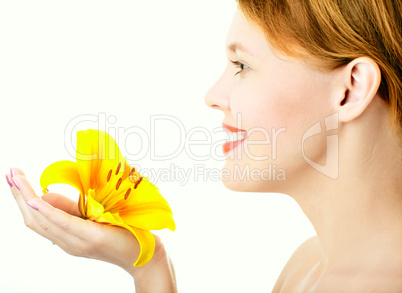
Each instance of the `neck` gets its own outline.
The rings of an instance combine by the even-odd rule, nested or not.
[[[368,121],[364,119],[344,125],[339,129],[339,175],[337,179],[331,179],[315,171],[308,173],[310,185],[294,191],[295,196],[293,196],[312,223],[316,231],[321,246],[322,254],[321,263],[326,266],[345,268],[345,264],[354,265],[380,265],[390,261],[397,265],[401,263],[401,255],[395,256],[395,252],[399,252],[402,245],[401,229],[402,225],[402,201],[401,190],[402,158],[399,137],[389,131],[386,115],[378,115],[377,120],[373,121]]]

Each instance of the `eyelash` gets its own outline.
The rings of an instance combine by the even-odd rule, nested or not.
[[[234,74],[235,76],[247,69],[249,69],[249,66],[242,63],[243,62],[235,61],[231,61],[236,67],[240,69],[239,71],[238,71]],[[247,66],[247,68],[244,68],[244,66]]]

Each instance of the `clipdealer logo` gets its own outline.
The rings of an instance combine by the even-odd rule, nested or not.
[[[309,138],[315,135],[322,134],[323,132],[321,125],[321,120],[310,127],[304,134],[302,138],[302,153],[304,160],[316,170],[332,179],[337,179],[339,175],[339,147],[338,134],[328,134],[326,138],[327,147],[326,150],[326,161],[324,165],[319,164],[315,162],[306,156],[304,146],[305,141]],[[324,125],[325,123],[325,132],[328,132],[336,130],[339,128],[339,113],[335,113],[325,118]]]
[[[242,153],[232,152],[231,156],[222,154],[221,150],[222,146],[227,140],[227,132],[221,127],[211,130],[198,126],[188,130],[178,118],[167,115],[155,115],[150,117],[149,131],[137,126],[125,127],[118,127],[114,125],[117,120],[116,116],[100,113],[96,115],[86,114],[77,116],[70,120],[65,129],[65,149],[73,157],[77,154],[74,139],[77,129],[94,128],[108,132],[125,151],[125,156],[129,163],[134,163],[147,156],[156,161],[168,161],[177,157],[184,151],[190,159],[197,161],[204,161],[211,158],[223,162],[227,157],[238,156],[233,159],[241,159]],[[335,113],[325,118],[323,128],[321,120],[311,126],[304,132],[301,142],[301,151],[303,159],[313,168],[322,174],[336,180],[339,175],[339,155],[338,136],[335,132],[339,127],[339,114]],[[256,161],[266,160],[270,158],[275,161],[277,157],[277,147],[278,137],[281,133],[285,133],[287,129],[283,127],[279,129],[271,129],[271,134],[261,126],[248,130],[249,133],[260,132],[263,140],[249,142],[249,145],[257,144],[271,146],[271,155],[260,156],[251,153],[249,149],[245,147],[245,155],[249,158]],[[326,162],[322,165],[307,156],[304,143],[312,136],[326,134]],[[243,170],[235,170],[239,178],[252,177],[267,180],[286,180],[286,172],[274,164],[270,164],[257,175],[258,170],[251,169]],[[178,140],[168,140],[169,147],[176,142],[180,143],[172,152],[160,154],[156,151],[156,132],[161,133],[160,126],[165,126],[169,124],[179,132]],[[133,153],[128,151],[126,142],[130,138],[134,138],[140,143],[136,144],[139,152]],[[204,153],[200,153],[198,147],[195,152],[191,149],[195,146],[205,146]],[[188,172],[181,172],[183,178],[189,178]],[[193,139],[194,134],[202,135],[202,139]],[[88,160],[93,159],[92,155],[85,155]],[[218,135],[223,138],[217,140],[212,138]],[[241,122],[241,115],[235,120]],[[193,170],[194,174],[198,173]]]

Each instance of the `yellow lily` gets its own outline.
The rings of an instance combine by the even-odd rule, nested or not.
[[[132,232],[138,240],[140,247],[140,254],[133,266],[141,266],[147,263],[153,256],[155,245],[155,239],[149,230],[158,230],[168,228],[174,232],[175,224],[169,204],[160,194],[157,187],[127,163],[126,159],[122,155],[114,139],[105,132],[96,130],[77,131],[77,141],[76,162],[68,161],[60,161],[52,164],[45,169],[41,176],[40,183],[45,194],[49,185],[57,183],[64,183],[75,187],[80,193],[78,207],[83,218],[98,222],[122,227]]]

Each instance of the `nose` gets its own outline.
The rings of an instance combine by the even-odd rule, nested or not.
[[[211,108],[223,111],[230,111],[230,96],[231,88],[230,81],[227,80],[225,72],[208,91],[205,97],[205,103]]]

